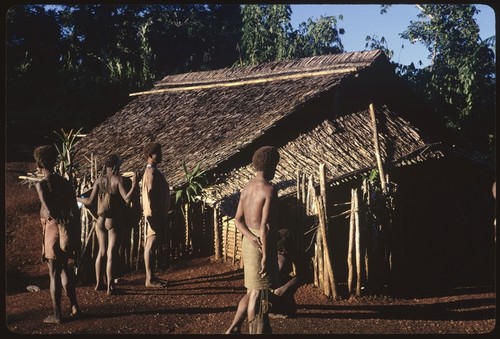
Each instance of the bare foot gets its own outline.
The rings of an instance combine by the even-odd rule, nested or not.
[[[61,322],[61,318],[59,318],[53,315],[51,315],[44,319],[44,323],[56,324],[60,324]]]
[[[234,327],[229,329],[224,333],[227,334],[241,334],[241,329],[237,327]]]
[[[105,290],[105,286],[102,284],[97,284],[94,289],[96,290],[94,291],[101,291]]]
[[[165,285],[159,282],[155,281],[154,281],[150,283],[146,282],[145,285],[148,288],[162,288],[166,287]]]
[[[114,295],[121,294],[121,290],[119,289],[117,289],[113,287],[114,288],[112,288],[107,291],[107,295]]]
[[[78,306],[73,304],[72,309],[70,316],[75,318],[80,316],[81,314],[81,312]]]

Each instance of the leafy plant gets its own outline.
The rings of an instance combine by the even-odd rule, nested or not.
[[[72,179],[73,171],[72,154],[73,148],[76,138],[81,136],[80,134],[82,127],[74,132],[72,128],[69,132],[65,132],[64,129],[61,129],[61,134],[54,130],[54,133],[58,136],[60,140],[60,145],[56,142],[53,143],[58,153],[59,157],[59,161],[58,170],[61,176],[63,176],[71,180]]]
[[[184,160],[182,164],[184,171],[186,180],[186,184],[180,188],[176,190],[175,201],[176,205],[180,202],[187,203],[191,203],[197,201],[202,193],[203,189],[206,187],[207,183],[205,176],[205,172],[200,170],[200,164],[197,164],[192,172],[188,171],[185,161]]]

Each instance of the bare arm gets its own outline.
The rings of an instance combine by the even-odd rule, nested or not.
[[[41,182],[40,182],[36,184],[36,188],[40,202],[41,202],[41,216],[43,216],[49,219],[54,219],[54,217],[47,203],[46,195],[47,193],[47,187],[45,183]]]
[[[124,186],[122,177],[117,175],[116,178],[118,186],[119,191],[122,197],[128,205],[129,202],[130,204],[130,200],[134,191],[136,184],[136,178],[135,173],[132,177],[132,182],[130,190],[127,193]]]
[[[260,226],[259,228],[260,232],[260,236],[262,244],[262,249],[261,270],[258,272],[263,276],[265,276],[267,272],[266,266],[268,250],[268,237],[271,227],[270,223],[271,209],[274,204],[275,192],[274,187],[269,187],[271,188],[265,190],[265,197],[264,204],[262,208],[262,216]]]
[[[251,240],[251,243],[257,248],[261,249],[262,244],[260,239],[250,231],[248,227],[245,222],[244,213],[243,209],[244,203],[247,198],[246,190],[244,188],[241,193],[236,213],[235,218],[235,223],[238,230],[246,237]]]
[[[95,181],[91,194],[88,198],[78,197],[76,197],[77,201],[87,206],[91,204],[94,200],[96,196],[99,191],[99,186],[100,178]]]
[[[146,177],[144,179],[146,183],[146,192],[151,205],[155,203],[154,198],[152,195],[152,190],[154,186],[154,178],[153,171],[151,168],[147,168],[145,171],[144,177]],[[150,207],[153,209],[153,206]]]

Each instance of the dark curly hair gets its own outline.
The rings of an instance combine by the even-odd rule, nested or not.
[[[50,145],[43,145],[35,148],[33,155],[38,167],[38,168],[53,169],[55,165],[57,160],[58,154],[54,146]]]
[[[121,163],[121,161],[117,154],[111,154],[107,156],[105,160],[105,166],[108,167],[114,168],[118,168]]]
[[[272,146],[264,146],[255,151],[252,159],[252,163],[254,167],[257,171],[262,171],[266,172],[272,170],[274,170],[279,161],[280,157],[278,150]]]
[[[146,157],[147,158],[154,154],[156,154],[160,152],[161,150],[161,146],[159,143],[155,142],[151,142],[147,144],[144,149],[144,154]]]

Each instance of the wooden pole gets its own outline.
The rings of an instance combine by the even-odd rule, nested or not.
[[[310,216],[311,215],[316,214],[315,210],[314,209],[315,204],[314,200],[316,195],[316,192],[314,186],[313,177],[311,174],[308,179],[307,195],[306,202],[306,215]]]
[[[218,204],[214,204],[213,211],[213,220],[214,240],[214,246],[215,246],[214,250],[215,256],[215,260],[219,260],[221,255],[220,251],[221,245],[218,228],[219,230],[219,209]]]
[[[315,287],[319,287],[319,277],[318,273],[319,269],[318,262],[318,247],[317,242],[316,240],[315,249],[315,254],[313,258],[313,284]]]
[[[323,253],[323,245],[321,236],[321,232],[319,227],[318,225],[318,230],[316,236],[316,254],[318,277],[318,288],[323,289],[324,272]],[[321,219],[319,215],[317,216]]]
[[[351,189],[351,204],[349,230],[349,234],[348,251],[347,255],[348,275],[348,287],[349,295],[352,295],[354,292],[354,285],[353,283],[354,279],[353,254],[354,248],[355,218],[354,212],[355,208],[354,195],[354,189]]]
[[[326,183],[325,164],[320,164],[319,167],[320,190],[320,195],[322,199],[323,205],[323,207],[325,211],[325,227],[329,226],[328,225],[327,210],[327,196]],[[328,232],[327,228],[325,232]]]
[[[355,240],[356,262],[356,295],[359,296],[361,295],[361,257],[360,236],[359,213],[359,201],[357,188],[353,190],[354,202],[354,218]]]
[[[301,178],[301,201],[303,206],[305,205],[306,201],[306,177],[305,173],[302,173]]]
[[[256,84],[267,83],[275,81],[280,81],[307,77],[322,76],[336,74],[355,72],[357,68],[348,68],[344,69],[338,69],[318,71],[306,72],[289,75],[284,75],[265,78],[253,79],[241,81],[222,82],[202,85],[197,85],[178,87],[173,87],[142,92],[130,93],[129,96],[135,96],[147,94],[154,94],[158,93],[171,92],[217,88],[231,87],[238,86]]]
[[[296,197],[298,202],[302,201],[301,200],[300,193],[301,193],[300,184],[300,171],[297,167],[296,174]]]
[[[381,184],[383,194],[385,195],[387,192],[386,182],[385,179],[386,179],[384,170],[381,157],[380,150],[378,134],[377,127],[375,112],[373,103],[370,103],[369,108],[371,118],[373,133],[373,137],[375,153],[379,172],[379,176]]]
[[[321,237],[323,245],[323,250],[325,253],[324,257],[326,261],[325,264],[327,277],[332,291],[332,295],[335,300],[337,297],[337,289],[331,262],[329,248],[328,248],[326,232],[326,215],[322,197],[318,196],[316,200],[318,208],[319,221],[319,225]]]

